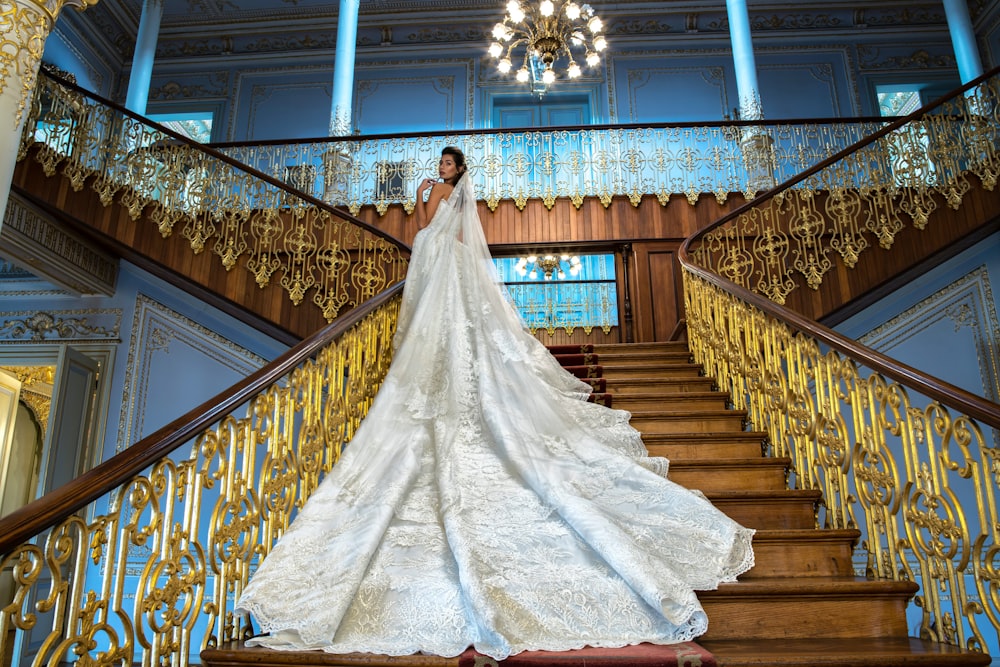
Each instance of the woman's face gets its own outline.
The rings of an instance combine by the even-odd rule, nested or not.
[[[459,173],[454,156],[445,153],[441,158],[439,162],[439,177],[446,182],[453,180],[459,175]]]

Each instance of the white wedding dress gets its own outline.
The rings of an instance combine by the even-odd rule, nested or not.
[[[470,646],[498,660],[525,650],[568,650],[585,646],[616,647],[644,642],[666,644],[689,640],[706,631],[707,619],[693,591],[715,588],[753,566],[752,531],[737,524],[700,496],[665,479],[666,459],[647,457],[638,432],[628,425],[629,413],[586,402],[590,388],[562,369],[540,342],[524,331],[497,280],[479,222],[471,186],[464,177],[415,239],[389,373],[369,412],[343,455],[251,578],[236,607],[252,615],[266,634],[248,642],[278,649],[456,656]]]

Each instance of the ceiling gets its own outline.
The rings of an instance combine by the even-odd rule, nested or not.
[[[165,0],[156,57],[158,61],[225,54],[255,56],[335,49],[338,3],[318,0]],[[410,48],[452,48],[484,43],[493,24],[503,17],[505,0],[361,0],[357,41],[359,57]],[[805,3],[793,0],[747,0],[755,37],[794,31],[816,34],[875,29],[904,30],[945,23],[942,0],[874,0],[831,0],[821,3]],[[591,4],[604,21],[616,47],[632,43],[690,39],[713,34],[724,40],[728,35],[725,0],[702,0],[607,2],[593,0]],[[68,20],[82,23],[90,39],[102,41],[105,54],[124,65],[130,62],[142,6],[141,0],[103,0]],[[969,0],[974,18],[997,0]]]

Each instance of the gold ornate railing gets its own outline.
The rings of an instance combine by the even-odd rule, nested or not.
[[[126,208],[132,219],[155,223],[164,238],[177,231],[187,240],[193,253],[212,252],[228,271],[238,267],[251,273],[260,288],[277,281],[296,305],[309,299],[330,322],[345,309],[357,306],[405,277],[409,248],[395,238],[279,180],[256,171],[219,152],[208,149],[71,84],[43,72],[38,82],[23,134],[19,159],[24,159],[31,147],[48,176],[61,171],[76,191],[90,186],[106,207],[117,199]]]
[[[935,109],[919,113],[829,166],[786,184],[685,242],[680,254],[685,271],[686,320],[692,353],[739,408],[747,408],[752,429],[767,430],[774,455],[792,458],[794,486],[822,490],[824,500],[817,519],[821,528],[860,528],[870,577],[916,581],[921,589],[912,602],[920,616],[920,633],[928,638],[986,652],[997,649],[1000,629],[1000,509],[997,504],[1000,473],[1000,406],[889,359],[777,304],[790,286],[792,271],[821,276],[827,252],[861,247],[862,233],[887,234],[906,217],[922,222],[939,197],[957,207],[973,176],[991,188],[997,167],[996,74]],[[884,162],[885,155],[897,155],[895,162]]]
[[[362,206],[371,205],[382,215],[392,204],[401,204],[408,213],[414,209],[416,184],[424,175],[435,172],[442,147],[456,144],[465,151],[478,196],[494,210],[501,200],[511,200],[522,210],[528,199],[538,199],[551,209],[557,197],[569,198],[578,209],[586,197],[597,197],[607,207],[615,196],[627,196],[636,207],[645,196],[654,197],[664,206],[675,196],[684,196],[692,205],[707,192],[723,204],[732,192],[743,193],[747,198],[819,162],[885,125],[885,119],[830,120],[759,122],[731,121],[712,124],[604,125],[575,128],[484,130],[381,136],[325,138],[292,142],[263,142],[251,144],[212,144],[219,150],[320,199],[348,207],[356,215]]]
[[[0,604],[0,656],[11,656],[15,667],[54,665],[70,661],[83,665],[186,665],[198,662],[200,649],[243,636],[245,620],[231,611],[250,573],[335,461],[368,409],[390,363],[401,285],[396,286],[307,340],[245,380],[65,486],[0,520],[0,571],[4,576]]]
[[[974,176],[986,190],[994,190],[1000,169],[1000,75],[985,77],[979,84],[936,105],[918,111],[882,129],[848,149],[786,181],[780,190],[763,195],[705,234],[693,248],[694,262],[778,303],[784,303],[788,294],[803,284],[816,290],[838,257],[849,269],[854,267],[861,253],[876,244],[888,250],[906,223],[923,230],[933,212],[943,205],[958,210]]]

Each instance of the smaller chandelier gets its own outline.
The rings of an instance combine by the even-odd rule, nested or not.
[[[603,27],[602,21],[588,4],[579,5],[571,0],[542,0],[524,10],[518,0],[510,0],[506,5],[507,12],[503,21],[496,24],[493,29],[494,40],[489,47],[489,54],[498,60],[498,70],[507,75],[513,68],[513,53],[523,48],[524,52],[516,77],[519,82],[528,82],[532,74],[532,64],[540,64],[542,82],[547,85],[557,79],[554,65],[564,56],[568,62],[565,66],[568,78],[580,77],[581,69],[574,52],[581,53],[587,66],[594,67],[600,63],[599,52],[605,50],[607,43],[602,33]]]
[[[535,279],[541,271],[545,280],[550,280],[554,277],[561,280],[567,278],[567,273],[575,278],[581,270],[581,261],[579,257],[565,254],[558,256],[548,254],[540,257],[535,255],[519,258],[514,268],[519,275]]]

